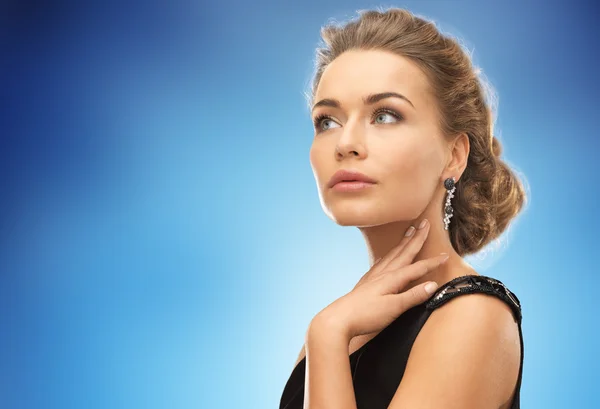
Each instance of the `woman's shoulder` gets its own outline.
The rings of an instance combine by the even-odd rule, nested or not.
[[[482,401],[488,399],[506,402],[519,389],[522,364],[522,335],[516,317],[520,317],[520,304],[518,299],[500,280],[480,275],[464,275],[443,283],[427,301],[407,311],[371,341],[361,352],[353,376],[357,398],[366,402],[372,397],[374,389],[385,395],[387,405],[395,394],[405,394],[409,391],[416,396],[432,392],[431,387],[435,386],[435,393],[441,396],[455,394],[457,389],[467,393],[476,392]],[[398,392],[398,387],[402,381],[404,391]],[[475,397],[464,395],[463,399],[467,401]]]
[[[518,299],[500,280],[480,275],[459,276],[441,285],[425,304],[426,320],[412,346],[402,379],[404,395],[399,401],[407,400],[423,392],[422,384],[434,385],[434,393],[440,396],[448,395],[458,390],[464,392],[455,396],[465,402],[507,402],[514,396],[520,385],[522,362],[522,336],[520,328],[520,304]]]
[[[510,309],[516,321],[520,324],[522,317],[521,303],[518,297],[500,280],[492,277],[476,274],[470,274],[457,277],[441,285],[431,297],[426,301],[425,306],[427,310],[431,311],[436,309],[453,299],[462,295],[479,293],[480,294],[490,295],[503,301]],[[474,307],[478,304],[491,304],[485,302],[486,297],[461,297],[462,300],[459,304],[469,304]]]

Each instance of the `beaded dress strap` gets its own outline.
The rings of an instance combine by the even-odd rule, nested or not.
[[[521,306],[520,302],[516,295],[509,290],[501,281],[487,276],[479,275],[466,275],[457,277],[443,285],[434,293],[426,303],[426,309],[432,310],[455,297],[462,294],[477,293],[486,293],[497,297],[508,303],[520,324],[522,319]]]

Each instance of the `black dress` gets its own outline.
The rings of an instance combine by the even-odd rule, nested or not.
[[[521,350],[520,367],[511,409],[520,409],[520,391],[523,363],[523,338],[521,326],[521,307],[519,299],[499,280],[481,275],[465,275],[454,279],[440,286],[428,300],[406,311],[388,326],[349,356],[355,396],[358,409],[387,409],[402,379],[411,348],[419,332],[434,309],[457,296],[473,293],[485,293],[498,297],[509,305],[518,324]],[[306,364],[305,356],[293,370],[285,386],[281,397],[279,409],[302,409],[304,398],[304,387]]]

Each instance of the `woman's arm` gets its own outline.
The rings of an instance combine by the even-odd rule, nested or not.
[[[311,323],[307,332],[305,345],[306,349],[306,364],[304,409],[357,409],[352,379],[348,352],[350,339],[345,332],[323,319],[316,317]]]
[[[484,294],[473,294],[466,297],[459,297],[433,313],[421,331],[411,351],[403,379],[388,408],[399,408],[488,408],[508,407],[512,401],[520,363],[519,332],[511,311],[505,303],[498,299]],[[349,342],[343,331],[315,317],[307,332],[306,339],[307,363],[305,384],[304,409],[353,409],[357,408],[350,367],[348,352]]]
[[[429,409],[445,408],[478,409],[509,408],[513,399],[520,366],[520,338],[518,325],[509,306],[503,301],[493,296],[485,294],[471,294],[458,297],[438,308],[433,312],[421,330],[412,347],[403,377],[388,409],[408,409],[412,408]]]

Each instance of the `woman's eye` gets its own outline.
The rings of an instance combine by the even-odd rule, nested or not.
[[[401,114],[397,113],[396,112],[386,108],[380,108],[382,109],[378,109],[373,113],[375,116],[374,118],[376,123],[381,123],[385,124],[386,123],[391,123],[389,122],[379,122],[378,119],[382,117],[388,116],[392,118],[396,121],[401,121],[403,118]],[[394,121],[390,122],[393,123]]]
[[[374,111],[371,115],[375,122],[379,124],[384,124],[398,122],[403,119],[402,115],[394,111],[387,108],[379,108]],[[331,127],[337,123],[328,115],[320,115],[314,119],[314,126],[317,132],[322,132],[332,128]],[[383,120],[383,122],[378,119],[384,118],[387,116],[393,119],[391,122]],[[333,124],[328,127],[322,124],[330,122]]]
[[[326,124],[328,121],[332,123],[333,124],[334,122],[330,119],[323,119],[325,120],[321,121],[321,124],[325,123]],[[325,130],[329,128],[326,126],[324,126],[325,127],[321,128]]]
[[[329,116],[322,115],[314,119],[314,125],[318,133],[319,132],[324,131],[330,129],[330,128],[323,126],[322,125],[328,121],[332,123],[333,124],[335,124],[335,120],[334,122]]]
[[[385,112],[384,112],[376,115],[375,120],[376,122],[381,123],[390,123],[388,122],[382,122],[376,121],[380,118],[385,118],[385,116],[388,116],[393,118],[394,119],[395,119],[392,114]]]

